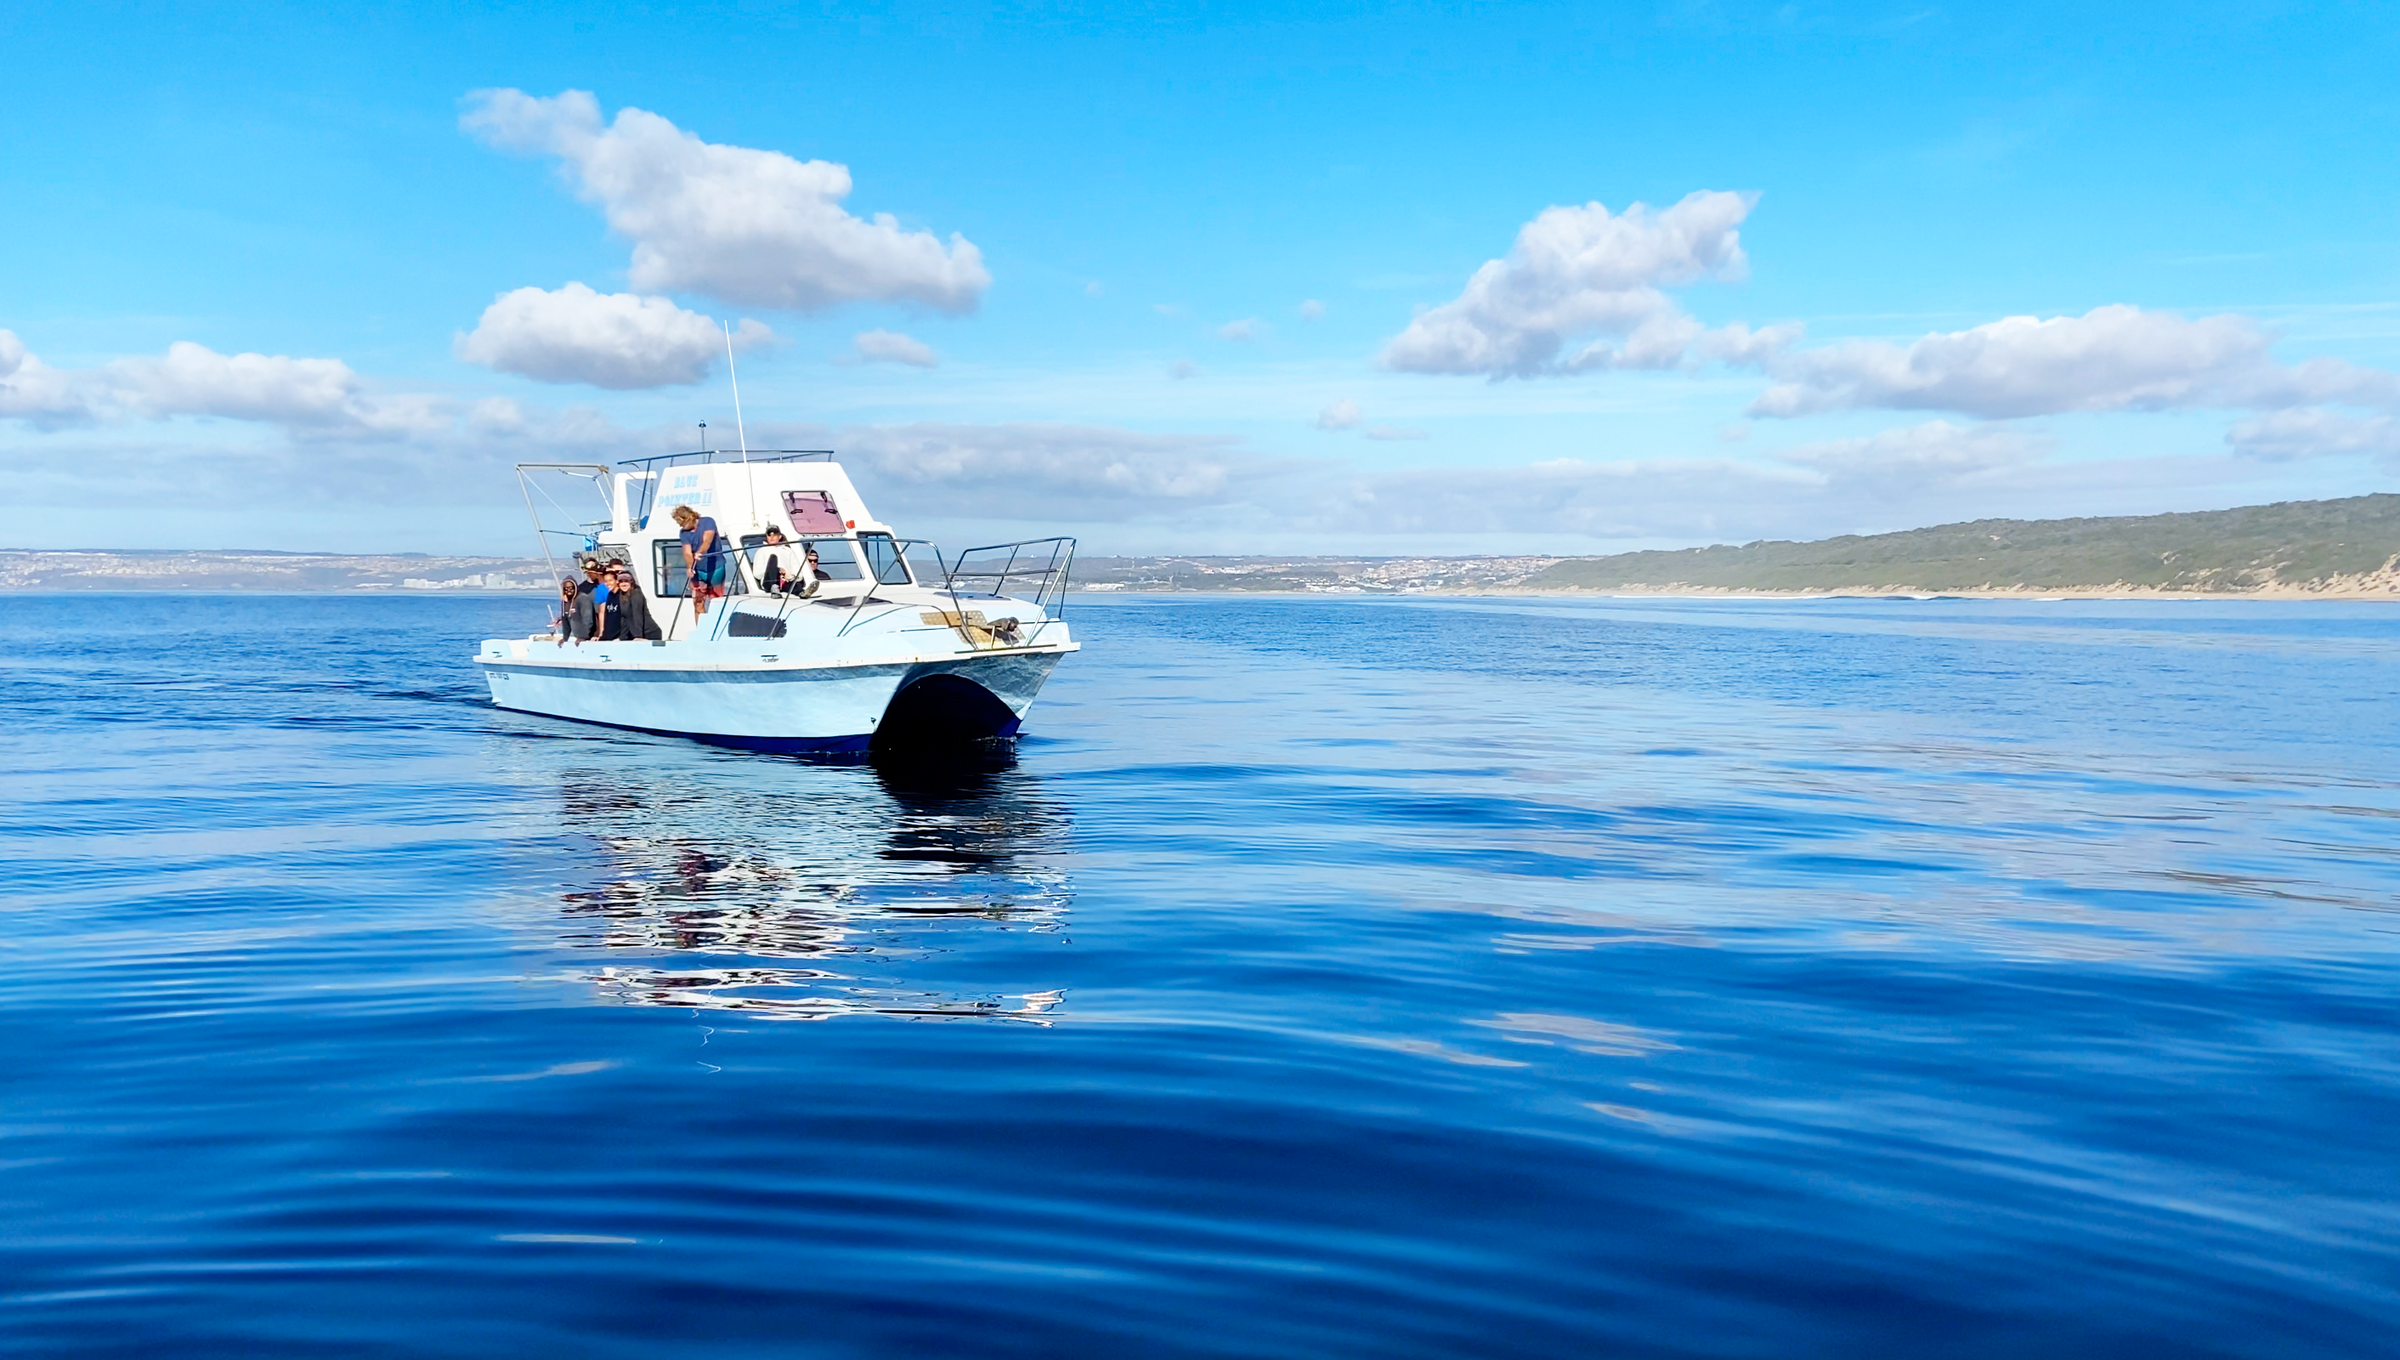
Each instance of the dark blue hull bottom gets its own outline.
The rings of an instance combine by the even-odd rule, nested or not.
[[[695,741],[703,744],[762,753],[827,758],[864,759],[874,750],[874,734],[813,738],[785,738],[693,733],[609,723],[512,709],[553,720]],[[971,749],[980,744],[1014,741],[1022,724],[1013,718],[1001,726],[1001,730],[960,743],[961,749]]]

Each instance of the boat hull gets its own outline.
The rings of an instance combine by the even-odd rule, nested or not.
[[[676,644],[672,662],[649,644],[590,644],[563,655],[541,656],[550,644],[489,645],[479,658],[495,703],[511,710],[752,750],[801,754],[859,754],[878,746],[921,748],[1014,738],[1043,683],[1069,648],[992,652],[964,656],[839,664],[781,664],[744,648],[747,663],[705,655],[719,644]]]

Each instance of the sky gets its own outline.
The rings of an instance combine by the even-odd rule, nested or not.
[[[532,553],[514,464],[618,461],[710,444],[837,449],[879,518],[950,547],[1067,532],[1089,553],[1564,554],[1883,531],[1977,518],[2153,513],[2400,490],[2400,14],[2383,5],[1463,4],[198,6],[19,3],[0,9],[0,412],[0,546]]]

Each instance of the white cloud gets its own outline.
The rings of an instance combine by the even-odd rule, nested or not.
[[[580,196],[600,205],[611,227],[634,243],[630,281],[641,292],[700,292],[734,304],[809,310],[866,300],[914,302],[953,313],[972,311],[991,280],[976,246],[954,232],[946,244],[930,232],[904,230],[889,213],[862,220],[840,206],[853,187],[847,167],[826,161],[801,161],[779,152],[707,143],[656,114],[625,107],[605,126],[594,95],[573,89],[546,99],[507,88],[470,93],[461,128],[500,150],[559,156]]]
[[[851,428],[835,435],[845,463],[861,464],[875,476],[879,506],[885,490],[915,513],[947,513],[999,518],[1121,517],[1162,507],[1216,504],[1235,488],[1234,473],[1254,462],[1235,451],[1233,439],[1213,436],[1156,435],[1106,427],[1047,424],[970,425],[910,424]]]
[[[1821,472],[1833,482],[1860,487],[1881,495],[1897,494],[2036,461],[2056,448],[2055,438],[2003,425],[1956,426],[1940,419],[1860,438],[1834,440],[1801,446],[1775,455],[1781,461]]]
[[[504,397],[487,397],[474,402],[467,412],[468,427],[480,434],[509,435],[525,432],[528,424],[526,413],[515,400]]]
[[[78,389],[72,374],[48,367],[27,350],[15,332],[0,328],[0,418],[23,419],[46,429],[88,420],[92,414],[87,397]]]
[[[1314,322],[1322,319],[1326,313],[1326,307],[1321,301],[1314,299],[1306,299],[1298,305],[1297,312],[1304,322]]]
[[[619,391],[701,382],[727,342],[715,319],[681,308],[666,298],[600,293],[577,281],[553,292],[527,286],[501,295],[486,309],[474,331],[454,336],[454,351],[461,360],[545,382],[589,384]],[[746,318],[734,336],[737,347],[748,347],[772,338],[770,329]]]
[[[1383,351],[1385,366],[1406,371],[1520,377],[1604,367],[1671,368],[1705,331],[1659,289],[1709,278],[1736,280],[1747,276],[1737,228],[1757,201],[1754,194],[1701,190],[1660,212],[1638,202],[1616,216],[1599,203],[1546,209],[1520,230],[1510,255],[1482,265],[1457,299],[1421,313]],[[1563,364],[1559,356],[1571,339],[1595,337]]]
[[[1102,282],[1098,280],[1091,280],[1086,283],[1083,290],[1086,297],[1097,298],[1103,296],[1105,292],[1105,288]]]
[[[1177,319],[1185,315],[1185,310],[1180,304],[1162,303],[1156,303],[1151,306],[1154,313],[1164,318]]]
[[[1818,495],[1822,480],[1799,470],[1785,472],[1727,460],[1663,459],[1598,463],[1564,459],[1519,467],[1410,469],[1356,479],[1346,495],[1317,500],[1317,524],[1328,532],[1396,534],[1542,534],[1604,539],[1710,539],[1753,536],[1758,528],[1778,522],[1777,508]]]
[[[409,394],[371,395],[358,375],[340,360],[245,353],[226,356],[191,341],[173,342],[164,356],[112,360],[95,375],[113,402],[139,414],[159,418],[181,415],[208,416],[273,423],[302,438],[385,438],[439,431],[452,425],[449,403],[436,397]]]
[[[1368,427],[1363,433],[1367,439],[1381,441],[1416,441],[1428,438],[1427,432],[1419,429],[1397,427],[1384,425]]]
[[[1361,419],[1360,409],[1355,401],[1345,398],[1328,405],[1319,414],[1315,422],[1317,428],[1325,430],[1345,430],[1355,427]]]
[[[311,440],[378,440],[433,434],[455,426],[454,403],[429,394],[378,394],[341,360],[246,353],[225,355],[188,340],[172,343],[163,355],[119,358],[94,369],[64,370],[44,366],[12,331],[0,330],[0,418],[20,419],[44,429],[136,418],[211,417],[276,425],[295,438]]]
[[[929,346],[903,333],[879,329],[859,333],[853,340],[857,357],[864,362],[884,362],[932,369],[940,363],[938,354]]]
[[[2300,408],[2273,412],[2237,422],[2229,430],[2225,439],[2238,453],[2260,460],[2278,462],[2329,455],[2372,454],[2387,460],[2400,460],[2400,418],[2388,415],[2360,418],[2314,408]]]
[[[1189,359],[1178,359],[1169,366],[1168,375],[1174,380],[1184,380],[1197,376],[1199,370]]]
[[[1749,407],[1753,415],[1785,417],[1849,408],[1943,410],[1993,418],[2085,411],[2162,410],[2184,408],[2277,408],[2324,402],[2400,407],[2400,376],[2325,358],[2286,367],[2268,355],[2273,337],[2248,318],[2233,314],[2194,319],[2118,305],[2099,307],[2081,317],[2011,317],[1959,332],[1930,334],[1906,346],[1856,339],[1801,351],[1770,351],[1754,359],[1777,381]]]
[[[1218,335],[1221,339],[1231,342],[1244,343],[1257,339],[1266,328],[1255,318],[1244,318],[1227,323],[1219,328]]]

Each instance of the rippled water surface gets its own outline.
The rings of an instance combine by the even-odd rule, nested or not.
[[[474,639],[540,623],[527,600],[0,597],[6,933],[0,940],[0,1350],[123,1355],[1324,1356],[2391,1355],[2400,1321],[2400,609],[2370,606],[1935,602],[1601,602],[1083,597],[1073,612],[1088,649],[1060,668],[1012,768],[950,776],[770,759],[493,711],[466,660]]]

